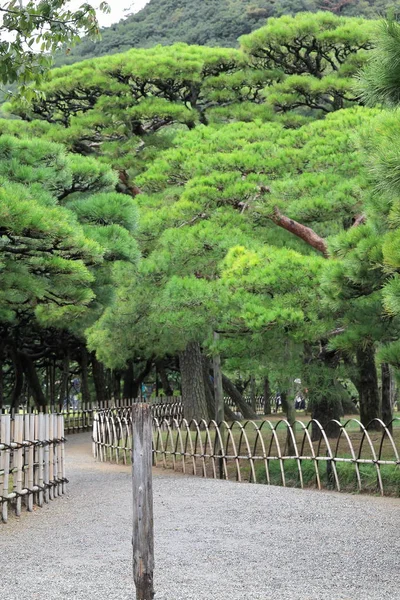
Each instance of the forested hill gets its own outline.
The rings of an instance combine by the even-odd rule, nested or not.
[[[88,58],[121,52],[134,47],[151,47],[158,44],[167,45],[180,41],[191,44],[230,47],[237,46],[238,37],[262,26],[268,17],[307,11],[315,11],[326,8],[343,15],[372,17],[384,14],[392,2],[387,0],[230,0],[152,0],[139,12],[102,31],[102,40],[97,42],[85,40],[68,55],[58,56],[57,65],[70,64]]]

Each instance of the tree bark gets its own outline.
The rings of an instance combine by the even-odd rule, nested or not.
[[[133,366],[133,362],[128,360],[127,367],[124,372],[123,379],[123,399],[134,399],[133,390],[134,381]]]
[[[256,392],[255,379],[254,375],[251,375],[250,382],[250,393],[251,405],[252,409],[256,414]]]
[[[38,409],[42,409],[46,407],[46,398],[44,393],[43,388],[39,380],[35,366],[32,359],[25,354],[20,353],[20,357],[21,365],[26,377],[31,392],[35,403]]]
[[[143,383],[145,379],[150,373],[152,369],[153,365],[153,359],[148,359],[145,364],[144,368],[139,372],[138,376],[134,379],[133,386],[133,390],[135,394],[134,397],[139,397],[140,393],[141,384]]]
[[[224,407],[223,388],[222,381],[221,360],[220,353],[216,353],[213,358],[213,369],[214,387],[215,409],[215,419],[218,424],[224,420]],[[216,332],[214,332],[214,340],[217,344],[219,339],[219,334]]]
[[[4,349],[1,345],[0,350],[0,409],[2,409],[4,401],[4,360],[5,356],[4,351]]]
[[[103,364],[97,360],[94,352],[92,352],[91,357],[93,380],[95,388],[96,394],[96,401],[105,403],[107,397],[105,376]]]
[[[377,372],[375,362],[375,350],[372,344],[364,348],[359,348],[356,352],[356,361],[358,369],[357,388],[359,393],[360,413],[360,418],[362,425],[367,426],[374,419],[379,418],[380,414],[380,400],[379,396]],[[380,428],[379,423],[375,423],[369,428],[379,430]]]
[[[157,361],[156,366],[160,379],[163,390],[166,396],[169,397],[173,395],[173,391],[170,384],[166,373],[165,366],[163,361]]]
[[[14,383],[13,390],[11,395],[10,404],[12,409],[16,408],[17,405],[20,400],[21,395],[23,387],[24,379],[24,375],[22,366],[19,354],[13,349],[11,353],[12,360],[14,369]]]
[[[392,408],[391,387],[391,377],[390,368],[387,363],[382,363],[381,368],[382,393],[381,408],[382,420],[388,428],[391,433],[392,431],[392,423],[391,423],[393,416]]]
[[[301,224],[286,216],[281,214],[279,210],[276,207],[273,214],[270,219],[277,225],[295,235],[320,252],[326,257],[328,257],[328,250],[326,241],[310,228]]]
[[[112,373],[112,384],[113,396],[116,400],[120,400],[121,396],[121,372],[119,371],[113,370]]]
[[[179,353],[179,358],[182,388],[182,394],[185,418],[189,421],[193,419],[198,421],[202,419],[207,419],[208,415],[208,411],[206,397],[206,391],[204,382],[203,359],[199,343],[195,342],[189,342],[184,351]]]
[[[56,401],[56,387],[55,383],[56,377],[56,370],[54,358],[51,362],[50,367],[49,377],[50,393],[50,403],[51,405],[55,405]]]
[[[281,392],[281,396],[282,408],[286,415],[286,419],[292,427],[296,419],[296,415],[293,403],[293,401],[288,399],[288,395],[287,392]],[[286,442],[287,454],[289,456],[295,456],[295,448],[290,430],[288,427],[287,432]]]
[[[265,376],[264,381],[264,415],[270,415],[271,413],[271,394],[269,378]]]
[[[236,387],[226,375],[222,374],[223,387],[225,391],[235,403],[240,410],[244,418],[253,420],[257,419],[257,415],[247,403],[239,392]]]
[[[91,400],[90,395],[89,383],[88,372],[88,354],[87,350],[84,345],[81,349],[80,357],[81,379],[81,383],[82,403],[90,403]]]
[[[240,421],[240,419],[225,402],[224,407],[224,414],[225,420],[231,422],[236,421]]]
[[[333,420],[340,421],[342,413],[342,406],[340,400],[319,398],[321,399],[312,406],[311,419],[318,421],[322,426],[326,434],[329,438],[337,438],[341,429],[337,424],[332,422]],[[314,423],[312,423],[312,434],[311,432],[312,441],[319,441],[321,435],[320,428]]]
[[[208,419],[211,420],[215,419],[216,407],[214,392],[210,377],[210,365],[208,359],[203,355],[203,367],[204,385],[205,389],[206,399],[208,414]]]

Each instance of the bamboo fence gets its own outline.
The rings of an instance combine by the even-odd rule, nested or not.
[[[76,408],[69,405],[65,406],[61,405],[50,405],[41,411],[50,414],[59,414],[64,416],[64,430],[66,435],[92,430],[94,414],[100,410],[122,409],[130,407],[133,404],[144,401],[140,398],[133,399],[114,399],[84,403],[80,401]],[[153,415],[160,418],[172,416],[179,418],[183,416],[183,406],[181,397],[175,396],[171,397],[160,397],[150,398],[149,401],[152,405]],[[21,405],[12,411],[6,407],[0,410],[0,414],[10,414],[13,416],[17,414],[38,414],[37,409],[25,405]]]
[[[163,419],[153,418],[153,464],[185,473],[213,478],[290,486],[324,488],[348,491],[366,491],[374,493],[400,495],[399,447],[400,443],[400,418],[394,418],[391,427],[376,419],[365,428],[358,419],[350,419],[343,423],[333,421],[337,432],[334,438],[328,436],[321,424],[315,420],[306,423],[300,420],[292,424],[284,419],[276,421],[219,423],[202,421],[198,422],[175,418]],[[131,460],[132,438],[132,413],[129,408],[122,411],[101,411],[95,414],[93,425],[93,451],[95,459],[127,464]]]
[[[264,396],[256,396],[254,399],[254,403],[255,413],[258,415],[264,415],[265,403]],[[228,396],[224,397],[224,403],[235,412],[240,412],[240,407],[239,409],[235,401]],[[250,396],[243,396],[243,400],[248,404],[250,409],[252,406],[252,400]],[[271,405],[275,405],[271,397],[271,399]]]
[[[1,520],[6,524],[10,509],[14,509],[16,516],[20,516],[23,505],[30,513],[35,505],[41,507],[46,503],[65,493],[67,480],[65,474],[64,415],[42,414],[18,414],[13,417],[9,414],[0,414],[0,500]]]

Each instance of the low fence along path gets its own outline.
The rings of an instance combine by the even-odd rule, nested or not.
[[[221,481],[181,475],[156,469],[154,478],[156,567],[155,572],[156,600],[373,600],[400,598],[397,575],[398,569],[400,503],[398,499],[363,496]],[[130,467],[93,461],[90,433],[70,435],[66,448],[66,473],[70,482],[65,495],[29,515],[23,512],[20,520],[11,515],[8,524],[0,527],[0,553],[3,572],[1,597],[10,600],[64,600],[69,597],[78,600],[132,600],[134,596],[131,559],[132,503]]]

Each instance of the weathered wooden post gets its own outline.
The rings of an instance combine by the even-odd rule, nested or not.
[[[152,600],[154,596],[153,580],[154,562],[153,496],[152,485],[152,417],[150,405],[140,403],[132,405],[133,439],[132,468],[133,494],[133,564],[134,580],[136,588],[136,600]]]
[[[219,473],[220,479],[224,479],[224,469],[223,458],[225,442],[224,419],[224,403],[222,379],[221,362],[220,353],[215,353],[213,359],[214,390],[215,402],[215,418],[216,422],[219,426],[220,435],[221,437],[216,449],[220,453],[219,464]],[[219,334],[215,330],[213,335],[215,344],[218,344],[219,338]],[[216,431],[216,436],[218,435]]]

